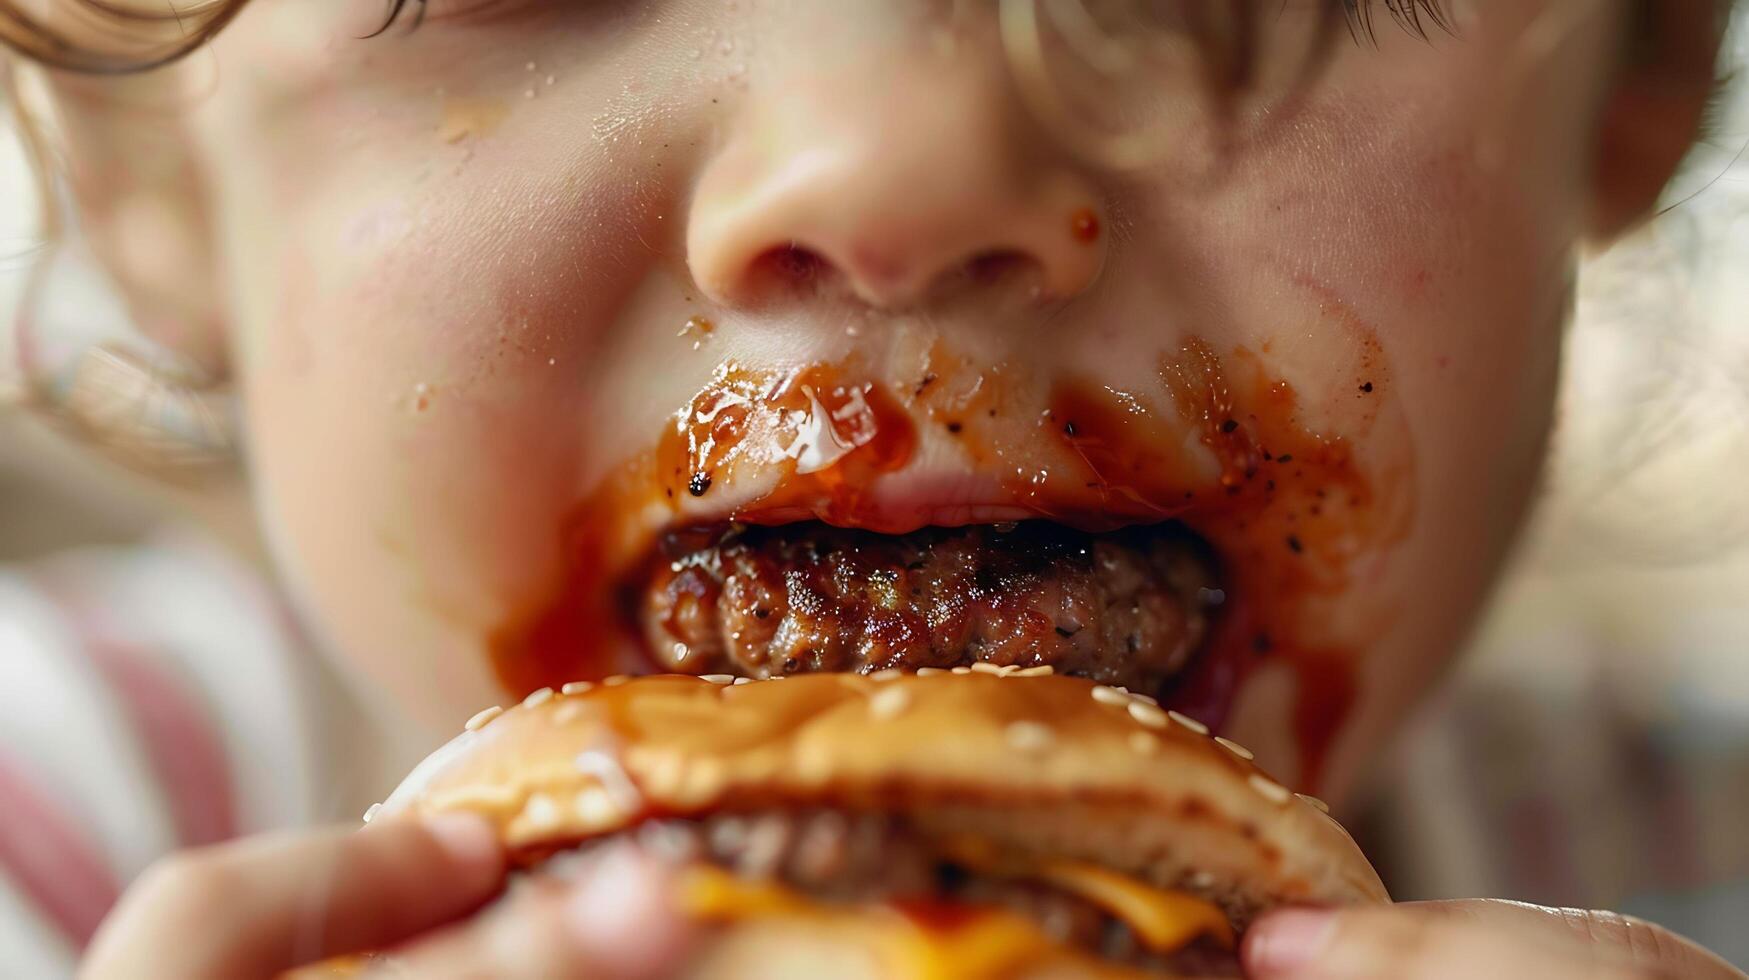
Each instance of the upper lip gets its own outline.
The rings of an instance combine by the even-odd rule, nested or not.
[[[675,523],[707,524],[731,521],[756,524],[780,524],[813,520],[889,534],[909,533],[925,527],[999,523],[1051,516],[1044,508],[1020,499],[991,474],[962,469],[912,467],[877,477],[856,490],[853,505],[834,509],[818,499],[791,500],[787,494],[792,478],[776,473],[724,486],[707,498],[682,502]]]

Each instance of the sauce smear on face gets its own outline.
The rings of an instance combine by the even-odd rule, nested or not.
[[[917,435],[910,415],[886,387],[825,364],[780,372],[747,370],[726,363],[661,432],[654,452],[633,459],[579,506],[562,542],[560,585],[488,639],[496,675],[510,694],[520,697],[541,687],[621,673],[647,672],[654,666],[638,649],[632,596],[624,588],[643,579],[628,573],[650,558],[650,529],[673,518],[683,499],[708,498],[712,490],[741,480],[773,479],[773,488],[746,509],[767,512],[788,509],[852,523],[867,487],[877,476],[903,468],[915,451]]]
[[[1236,689],[1255,668],[1269,661],[1290,665],[1298,682],[1292,729],[1301,748],[1302,784],[1316,786],[1326,752],[1355,701],[1357,651],[1330,640],[1323,619],[1327,606],[1357,585],[1356,561],[1393,545],[1407,531],[1406,508],[1379,500],[1371,474],[1358,465],[1346,438],[1316,433],[1304,425],[1299,397],[1290,384],[1269,374],[1259,356],[1242,348],[1223,360],[1206,343],[1194,339],[1160,361],[1159,376],[1172,397],[1174,418],[1154,411],[1139,398],[1096,384],[1073,381],[1057,385],[1046,421],[1082,466],[1086,487],[1099,496],[1099,512],[1123,520],[1178,518],[1211,542],[1222,559],[1228,602],[1208,648],[1165,696],[1172,704],[1218,728],[1225,720]],[[1206,453],[1182,452],[1188,434]],[[1367,383],[1382,395],[1383,371]]]
[[[497,674],[513,696],[567,681],[654,669],[637,645],[633,596],[620,590],[639,583],[638,562],[672,560],[653,549],[654,540],[683,506],[729,486],[766,488],[729,518],[813,517],[841,525],[879,526],[866,497],[872,483],[908,464],[917,447],[916,418],[944,428],[978,466],[1006,474],[1004,488],[1015,504],[1088,531],[1177,518],[1211,542],[1221,557],[1226,599],[1206,649],[1162,694],[1170,705],[1220,728],[1244,679],[1264,663],[1286,664],[1298,679],[1292,725],[1302,752],[1300,785],[1315,789],[1325,754],[1356,700],[1357,631],[1334,625],[1329,613],[1380,568],[1379,561],[1407,531],[1413,487],[1406,471],[1358,463],[1350,438],[1309,428],[1298,393],[1247,348],[1222,354],[1195,338],[1159,359],[1156,390],[1136,394],[1085,380],[1065,379],[1044,393],[1027,390],[1016,371],[932,351],[921,377],[898,393],[848,368],[819,364],[775,373],[726,365],[664,428],[653,451],[631,461],[579,508],[567,534],[560,585],[493,639]],[[1355,389],[1383,400],[1390,382],[1381,358],[1369,355]]]

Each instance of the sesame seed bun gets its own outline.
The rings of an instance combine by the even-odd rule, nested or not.
[[[555,851],[632,828],[647,819],[808,808],[898,813],[928,834],[977,836],[1006,854],[1090,862],[1158,888],[1186,890],[1221,906],[1239,929],[1264,909],[1284,904],[1345,904],[1389,901],[1383,885],[1350,837],[1314,800],[1291,793],[1255,766],[1242,746],[1210,737],[1201,725],[1137,696],[1079,679],[1006,670],[922,675],[815,674],[761,682],[665,675],[536,692],[521,705],[476,716],[463,734],[416,769],[385,805],[394,812],[477,812],[495,822],[520,864],[537,864]]]

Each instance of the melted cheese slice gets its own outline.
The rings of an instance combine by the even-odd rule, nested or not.
[[[895,976],[934,980],[999,980],[1054,963],[1074,964],[1079,975],[1114,978],[1142,976],[1047,940],[1034,922],[1001,909],[963,906],[951,923],[929,923],[889,906],[840,908],[818,903],[779,884],[743,880],[710,865],[691,868],[681,882],[680,903],[684,911],[704,921],[733,921],[757,918],[796,920],[810,928],[843,928],[886,959]],[[1027,875],[1081,897],[1128,923],[1146,947],[1167,954],[1206,934],[1230,948],[1234,937],[1224,913],[1213,905],[1183,893],[1157,889],[1109,870],[1077,862],[1052,862]]]
[[[1058,861],[1044,864],[1031,876],[1084,899],[1128,924],[1145,946],[1157,952],[1173,952],[1204,935],[1227,949],[1235,948],[1236,937],[1225,912],[1211,903],[1182,892],[1157,888],[1105,868],[1081,862]]]

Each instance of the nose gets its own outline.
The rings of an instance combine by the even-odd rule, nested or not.
[[[765,302],[805,281],[827,280],[876,308],[917,306],[955,282],[981,288],[1021,289],[1045,299],[1066,299],[1088,288],[1102,268],[1108,237],[1095,188],[1034,133],[1000,66],[927,53],[896,63],[890,55],[863,67],[834,65],[829,77],[793,79],[768,95],[753,92],[698,178],[687,230],[688,263],[700,290],[721,304]]]

